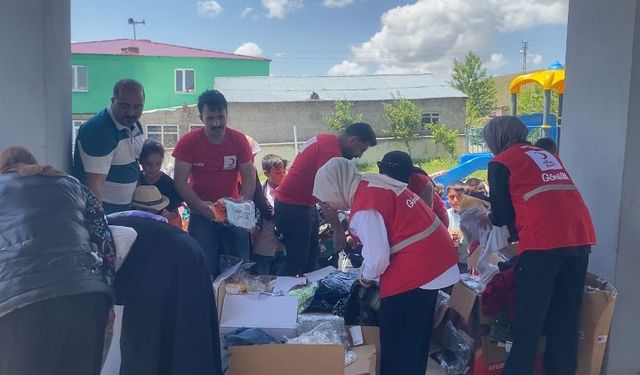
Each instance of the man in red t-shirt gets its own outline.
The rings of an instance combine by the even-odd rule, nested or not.
[[[207,90],[198,97],[198,108],[204,127],[190,132],[179,140],[173,152],[175,159],[175,184],[178,191],[190,208],[189,232],[201,245],[205,253],[211,274],[216,275],[220,272],[218,264],[219,254],[224,253],[249,260],[250,237],[249,233],[239,228],[227,226],[212,221],[212,204],[220,198],[249,199],[253,197],[256,184],[256,171],[253,165],[251,148],[244,134],[227,127],[227,102],[223,94],[216,90]],[[238,184],[239,176],[243,182],[240,189]]]
[[[334,157],[343,157],[348,159],[359,158],[368,148],[377,144],[376,136],[370,125],[363,123],[354,123],[346,128],[341,135],[321,134],[309,140],[303,147],[296,157],[286,177],[276,191],[275,208],[275,224],[282,237],[287,254],[286,264],[281,273],[286,276],[293,276],[313,270],[319,254],[318,232],[319,226],[319,217],[315,205],[320,202],[312,195],[316,172],[329,160]],[[333,228],[341,228],[336,212],[321,204],[325,218]],[[335,229],[334,234],[334,245],[337,251],[345,248],[346,240],[343,230]]]

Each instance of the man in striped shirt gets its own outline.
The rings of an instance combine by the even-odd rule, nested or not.
[[[139,121],[144,105],[145,96],[143,87],[138,81],[131,79],[122,79],[115,84],[110,105],[90,119],[80,127],[76,140],[74,159],[74,175],[94,193],[102,203],[107,214],[129,209],[133,194],[137,184],[139,173],[139,165],[138,160],[143,142],[143,128]]]

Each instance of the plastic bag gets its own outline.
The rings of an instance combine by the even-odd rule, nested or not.
[[[298,336],[287,340],[286,344],[302,344],[325,345],[342,345],[345,349],[345,367],[354,362],[357,358],[357,354],[349,350],[350,346],[343,319],[339,317],[331,315],[308,315],[299,317]]]
[[[235,226],[252,232],[256,228],[257,220],[255,205],[252,201],[246,201],[238,202],[229,198],[222,198],[214,202],[212,209],[214,221]]]
[[[478,263],[478,269],[481,275],[483,270],[487,270],[492,264],[492,260],[491,258],[493,254],[497,254],[503,249],[509,245],[508,239],[510,235],[507,226],[496,227],[498,226],[492,226],[491,230],[488,235],[488,237],[481,254]]]
[[[378,326],[378,316],[380,308],[380,299],[379,288],[377,284],[374,284],[367,288],[363,287],[360,283],[356,282],[353,284],[348,298],[343,309],[343,314],[348,325],[355,325]]]
[[[471,360],[474,354],[473,348],[474,346],[474,340],[467,334],[461,330],[457,329],[449,319],[445,325],[442,335],[442,342],[443,348],[449,351],[453,355],[444,362],[441,362],[441,367],[445,369],[448,375],[460,375],[465,374],[468,369]]]
[[[296,286],[291,289],[288,293],[288,295],[296,297],[298,301],[297,310],[298,314],[302,314],[310,305],[318,288],[318,284],[319,283],[315,282],[305,286]]]
[[[344,271],[337,271],[318,281],[318,288],[310,305],[307,310],[313,312],[326,312],[331,313],[335,310],[341,310],[335,308],[349,297],[351,287],[358,277],[358,269],[352,269]]]

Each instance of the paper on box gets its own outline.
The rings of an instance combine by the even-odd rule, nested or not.
[[[313,282],[318,281],[324,278],[334,272],[338,269],[332,266],[328,266],[312,272],[311,272],[303,274],[309,281],[309,282]]]
[[[252,294],[242,295],[237,295],[225,294],[220,321],[220,333],[224,334],[238,328],[260,328],[278,339],[283,336],[290,337],[294,337],[296,333],[297,323],[297,297],[281,296],[257,295]]]

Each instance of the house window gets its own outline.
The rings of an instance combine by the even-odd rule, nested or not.
[[[423,125],[434,124],[440,123],[440,114],[437,112],[424,112],[422,116],[422,123]]]
[[[72,68],[72,92],[88,92],[88,68],[85,66],[74,65]]]
[[[175,91],[179,93],[191,93],[195,92],[195,70],[191,69],[175,69]]]
[[[147,125],[147,135],[148,139],[152,139],[157,141],[161,143],[165,148],[174,148],[178,141],[179,135],[178,125]]]
[[[189,127],[189,131],[197,130],[198,129],[203,128],[204,125],[200,124],[190,124]]]
[[[72,157],[75,151],[75,143],[76,141],[79,128],[85,121],[83,120],[73,120],[72,123],[72,141],[71,145],[72,149]]]

